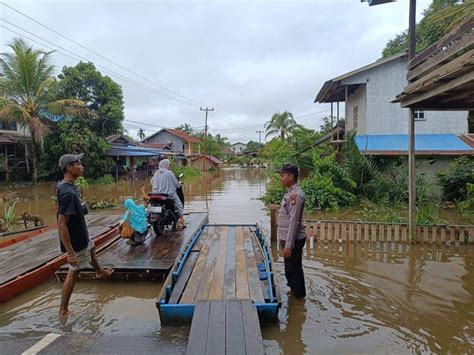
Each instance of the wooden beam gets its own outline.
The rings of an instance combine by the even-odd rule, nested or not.
[[[426,75],[421,77],[420,79],[409,84],[404,90],[405,94],[410,94],[421,89],[426,89],[430,87],[439,83],[439,81],[457,72],[465,69],[470,70],[464,67],[474,64],[474,49],[472,49],[450,62],[442,66]]]
[[[430,99],[434,99],[436,96],[440,95],[444,92],[455,89],[459,87],[468,83],[474,82],[474,71],[470,71],[444,84],[418,95],[408,95],[403,99],[401,101],[401,107],[408,107],[412,106],[417,107],[422,101]]]
[[[472,15],[467,21],[461,24],[455,29],[444,36],[439,40],[426,49],[421,53],[408,62],[408,68],[411,69],[425,61],[434,54],[443,48],[449,43],[453,41],[458,37],[474,28],[474,15]]]
[[[450,58],[459,52],[465,49],[469,48],[474,45],[474,31],[461,38],[461,39],[454,44],[449,47],[445,50],[427,60],[422,64],[408,71],[407,77],[408,81],[412,81],[417,78],[431,70],[435,67],[449,61]]]

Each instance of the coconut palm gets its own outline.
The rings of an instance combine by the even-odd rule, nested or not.
[[[141,128],[139,128],[137,134],[140,140],[142,141],[145,137],[145,133],[143,129]]]
[[[38,165],[39,155],[43,150],[43,140],[49,130],[48,123],[52,122],[47,117],[62,115],[72,116],[81,112],[85,106],[83,102],[75,99],[57,100],[55,99],[57,81],[52,76],[54,68],[50,63],[50,56],[52,52],[46,52],[35,49],[22,39],[15,39],[8,45],[14,53],[0,53],[0,119],[6,122],[13,121],[28,129],[31,135],[31,140],[28,145],[28,155],[31,159],[33,176],[33,180],[36,184],[38,173]]]
[[[296,129],[301,128],[301,126],[297,123],[292,114],[292,113],[286,111],[282,113],[277,113],[272,116],[271,120],[266,123],[265,126],[266,138],[272,135],[279,135],[282,140],[286,139]]]

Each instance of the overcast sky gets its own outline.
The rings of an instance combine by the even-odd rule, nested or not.
[[[58,49],[52,59],[58,74],[64,65],[76,65],[82,56],[93,62],[101,72],[109,75],[123,87],[126,119],[124,126],[134,138],[138,127],[143,127],[148,136],[160,128],[151,125],[170,127],[185,123],[202,130],[204,125],[204,112],[200,111],[200,106],[215,107],[216,111],[210,113],[208,123],[212,134],[220,132],[232,142],[258,140],[257,133],[276,111],[291,111],[300,123],[308,127],[317,128],[324,116],[329,114],[329,105],[313,104],[314,99],[324,81],[379,59],[387,41],[408,26],[408,0],[373,7],[356,0],[264,1],[82,1],[4,1],[9,5],[113,62],[108,61],[71,42],[0,3],[0,24],[42,44],[31,42],[36,47]],[[0,27],[1,52],[9,51],[6,46],[17,34]],[[417,0],[418,19],[431,0]],[[53,43],[49,44],[24,30]]]

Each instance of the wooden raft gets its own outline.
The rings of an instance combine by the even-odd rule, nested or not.
[[[248,300],[222,300],[206,301],[202,300],[197,302],[194,313],[186,354],[194,355],[203,354],[249,354],[253,355],[264,354],[264,349],[258,316],[255,306]]]
[[[157,304],[162,324],[191,324],[195,305],[201,300],[211,301],[228,300],[250,300],[256,307],[261,320],[272,322],[276,321],[279,305],[279,289],[273,276],[271,262],[265,239],[261,235],[255,225],[207,225],[186,246],[167,279],[157,300]]]
[[[250,299],[256,302],[264,302],[268,292],[268,282],[260,281],[257,263],[263,262],[263,256],[249,227],[210,226],[206,228],[191,252],[171,295],[169,303],[193,304],[200,300],[217,300]]]
[[[97,254],[101,265],[109,266],[114,268],[114,274],[106,280],[162,280],[164,275],[166,275],[174,264],[183,244],[187,243],[194,233],[195,234],[207,220],[207,213],[189,213],[185,218],[187,227],[173,232],[166,230],[163,236],[156,237],[152,232],[142,245],[130,245],[128,240],[122,238]],[[95,273],[91,268],[80,272],[79,278],[84,280],[95,279]],[[64,280],[67,274],[67,269],[60,269],[56,274],[59,280]]]
[[[0,285],[1,285],[43,265],[53,259],[61,255],[58,232],[57,229],[49,229],[43,234],[31,239],[22,241],[1,249],[0,250]],[[117,225],[120,217],[115,215],[106,216],[98,214],[93,214],[86,216],[90,237],[92,239],[108,231]]]

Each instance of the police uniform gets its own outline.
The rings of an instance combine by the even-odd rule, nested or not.
[[[285,270],[285,274],[288,285],[294,294],[299,297],[306,297],[304,274],[302,266],[302,251],[306,241],[306,235],[305,228],[302,222],[302,218],[305,200],[305,195],[300,186],[296,182],[287,192],[284,196],[280,206],[278,218],[278,238],[280,243],[281,249],[287,248],[292,249],[291,257],[284,258]]]

